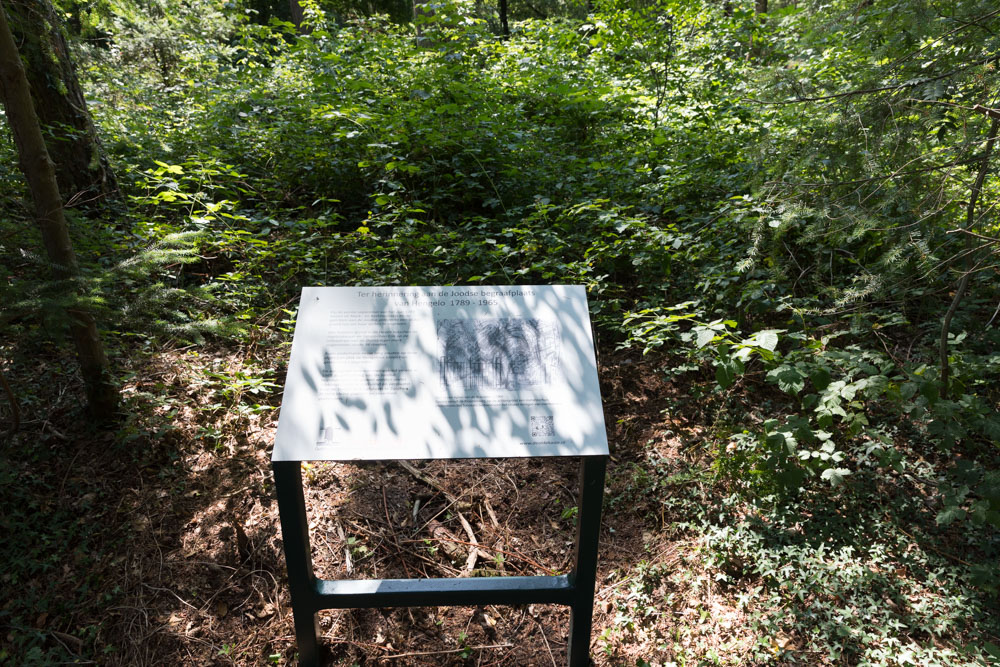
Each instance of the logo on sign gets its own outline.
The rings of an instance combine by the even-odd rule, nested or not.
[[[326,427],[320,429],[319,436],[316,444],[317,448],[329,447],[335,445],[335,431],[339,430],[334,427]]]

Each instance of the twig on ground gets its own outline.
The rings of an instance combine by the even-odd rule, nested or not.
[[[507,556],[519,559],[550,575],[554,575],[556,571],[542,565],[533,559],[525,555],[518,552],[512,552],[497,548],[483,545],[473,545],[472,543],[461,540],[443,537],[435,536],[437,540],[451,542],[468,546],[474,546]],[[425,541],[421,539],[403,540],[404,543],[421,543]]]
[[[406,553],[423,561],[443,571],[451,576],[455,576],[460,575],[460,571],[435,560],[426,557],[421,554],[409,549]],[[375,552],[385,540],[383,535],[359,524],[355,524],[356,529],[369,535],[381,539],[379,545],[374,546],[370,549]],[[423,540],[404,540],[403,543],[410,543],[423,542]]]
[[[974,567],[972,564],[958,557],[943,551],[930,544],[922,544],[922,546],[926,547],[946,558],[968,567]],[[920,544],[919,540],[914,535],[897,525],[896,529],[912,539],[916,543]]]
[[[402,554],[404,551],[400,545],[395,532],[395,528],[390,518],[388,509],[386,493],[384,484],[381,489],[382,491],[383,507],[388,528],[390,532],[391,541],[395,546],[398,553]],[[400,558],[400,562],[408,578],[412,578],[412,574],[409,569],[404,559]]]
[[[456,507],[456,514],[469,539],[468,545],[472,547],[469,551],[465,569],[467,573],[471,573],[475,567],[477,556],[480,552],[478,542],[470,524],[458,508],[459,499],[445,489],[442,484],[435,479],[423,473],[411,464],[405,461],[398,461],[399,465],[420,481],[438,491]],[[457,543],[463,543],[457,540],[453,540]]]
[[[484,501],[484,505],[491,520],[495,528],[499,529],[500,525],[495,513],[487,498]]]
[[[548,641],[544,628],[538,619],[531,615],[532,620],[536,623],[540,631],[545,645],[552,663],[553,667],[558,667],[553,653]]]
[[[352,565],[350,547],[348,543],[342,523],[338,520],[336,523],[337,533],[344,545],[345,569],[349,575],[352,571]]]
[[[81,661],[79,654],[83,647],[83,641],[79,638],[69,634],[54,630],[41,630],[41,632],[47,632],[69,652],[75,657],[74,664],[98,664],[93,661]],[[74,648],[70,648],[70,643]]]
[[[466,572],[471,573],[475,567],[477,558],[480,553],[478,540],[472,530],[471,525],[459,511],[458,517],[467,535],[472,546],[469,551],[469,554],[466,563]]]
[[[483,645],[466,647],[462,648],[431,651],[410,652],[384,656],[380,658],[384,660],[411,657],[438,655],[461,653],[467,651],[478,651],[494,649],[501,649],[512,648],[513,644],[496,644],[492,645]]]

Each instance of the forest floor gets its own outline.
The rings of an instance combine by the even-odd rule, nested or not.
[[[0,608],[12,620],[6,640],[31,636],[72,658],[117,665],[238,665],[293,664],[296,652],[276,504],[269,463],[278,410],[241,411],[211,403],[215,394],[205,377],[236,372],[250,355],[190,348],[151,355],[131,368],[124,392],[131,413],[117,431],[95,430],[81,414],[71,362],[56,357],[35,367],[11,366],[5,370],[14,392],[32,387],[19,430],[3,448],[12,468],[2,495],[16,509],[4,518],[8,556],[36,563],[0,574],[5,588],[21,590],[22,600],[7,599]],[[702,565],[697,535],[677,526],[686,520],[668,500],[673,493],[705,497],[710,461],[699,439],[700,427],[669,408],[682,388],[667,382],[649,359],[617,352],[603,355],[600,372],[611,451],[602,524],[592,654],[597,665],[665,664],[654,659],[688,651],[723,656],[719,664],[737,664],[755,642],[733,589],[719,590]],[[572,557],[578,464],[575,459],[447,461],[358,465],[325,462],[303,469],[316,574],[325,578],[420,577],[548,574],[567,572]],[[561,665],[565,660],[569,613],[562,607],[540,605],[325,611],[320,614],[324,650],[335,665]],[[677,483],[668,488],[649,475],[653,467]],[[469,556],[472,541],[480,544],[476,558]],[[34,453],[19,460],[15,451]]]

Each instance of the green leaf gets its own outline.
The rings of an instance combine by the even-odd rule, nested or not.
[[[712,330],[706,329],[698,329],[696,344],[699,349],[702,348],[710,342],[715,338],[715,334]]]
[[[836,487],[842,484],[847,476],[851,474],[850,470],[843,468],[828,468],[821,473],[821,478],[830,482],[831,486]]]
[[[1000,647],[990,642],[985,642],[984,648],[987,652],[992,657],[996,660],[1000,661]]]
[[[781,390],[792,395],[796,395],[805,388],[805,378],[798,370],[791,366],[783,365],[767,373],[767,379],[776,382]]]
[[[776,479],[781,486],[787,489],[795,489],[801,486],[805,477],[805,472],[800,468],[796,466],[786,468],[776,475]]]
[[[961,520],[965,518],[966,514],[965,510],[957,506],[948,506],[936,515],[935,520],[937,524],[945,526],[950,524],[957,520]]]
[[[716,373],[716,378],[717,382],[722,389],[725,389],[732,385],[736,377],[745,371],[745,366],[742,361],[737,358],[725,358],[717,364]]]
[[[735,374],[730,364],[725,363],[721,363],[717,366],[715,376],[717,382],[722,389],[726,389],[733,384],[735,378]]]
[[[755,337],[757,345],[769,351],[774,351],[779,341],[777,330],[766,330],[757,333]]]
[[[939,398],[939,385],[935,382],[932,381],[928,382],[924,382],[920,387],[920,393],[933,405]]]
[[[822,391],[830,384],[831,378],[830,372],[825,368],[820,367],[814,370],[810,374],[810,379],[816,391]]]

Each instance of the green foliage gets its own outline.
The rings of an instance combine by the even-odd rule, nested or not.
[[[840,495],[837,503],[821,503],[819,498],[773,503],[774,498],[762,498],[749,516],[719,515],[705,527],[705,557],[720,583],[746,591],[738,595],[761,639],[753,650],[759,660],[778,659],[794,662],[828,660],[857,664],[890,665],[911,664],[976,665],[988,660],[985,638],[974,634],[993,613],[989,594],[983,592],[983,578],[938,553],[912,549],[912,535],[899,525],[908,523],[907,518],[925,511],[916,498],[891,496],[884,514],[876,515],[864,510],[874,489],[866,485],[875,477],[865,475],[865,489]],[[983,538],[982,534],[967,534],[963,539],[971,544]],[[995,572],[988,575],[993,580],[986,588],[996,586]]]
[[[115,1],[63,4],[85,39],[75,45],[95,117],[129,199],[130,213],[115,221],[74,221],[85,276],[76,287],[126,353],[138,338],[156,346],[222,333],[287,344],[298,288],[305,284],[439,284],[574,283],[587,285],[600,344],[641,349],[698,403],[719,483],[738,493],[730,504],[763,498],[754,518],[692,519],[687,529],[705,532],[705,558],[743,590],[762,638],[794,633],[817,659],[877,664],[961,664],[982,658],[972,627],[988,616],[984,595],[996,593],[995,576],[913,554],[895,528],[914,532],[857,502],[862,490],[919,476],[936,539],[965,532],[988,552],[1000,523],[996,252],[999,181],[990,164],[974,221],[974,245],[964,235],[971,182],[980,165],[989,118],[974,106],[996,107],[999,16],[986,0],[927,3],[797,2],[757,15],[751,2],[600,0],[586,17],[582,3],[512,1],[513,35],[499,40],[493,6],[445,1],[410,26],[399,3],[307,3],[307,35],[253,2],[201,7],[171,0],[143,4]],[[0,294],[11,331],[58,333],[70,286],[48,282],[12,158],[0,161]],[[278,374],[263,365],[205,371],[209,394],[202,437],[218,446],[221,414],[270,410]],[[687,496],[692,473],[652,458],[621,465],[616,505],[687,511],[714,500]],[[935,340],[957,276],[972,269],[969,293],[957,309],[946,353],[952,370],[951,391],[943,398]],[[636,569],[630,604],[617,610],[622,628],[645,616],[667,574],[651,565]],[[829,514],[847,498],[867,530],[894,536],[866,546],[862,533]],[[786,650],[766,640],[752,651],[761,663]],[[13,156],[11,137],[0,133],[0,156]]]
[[[641,344],[647,352],[670,343],[685,350],[689,360],[714,365],[716,388],[727,391],[740,379],[760,372],[786,396],[777,399],[786,405],[783,416],[765,419],[757,428],[735,433],[726,448],[722,469],[743,479],[793,492],[810,476],[838,487],[854,469],[897,465],[900,455],[884,423],[886,417],[909,421],[908,428],[931,444],[949,450],[962,440],[996,444],[1000,420],[977,393],[963,394],[955,400],[940,399],[935,374],[926,364],[898,366],[888,355],[853,344],[836,348],[834,335],[815,338],[801,332],[784,336],[785,350],[777,349],[785,330],[763,329],[748,337],[738,336],[735,320],[701,321],[697,302],[687,302],[669,307],[654,308],[628,314],[624,321],[631,333],[627,345]],[[980,500],[978,516],[999,526],[990,501]],[[970,380],[963,372],[981,372],[987,368],[980,362],[963,370],[962,383]],[[992,482],[984,481],[981,491],[993,500],[995,491]],[[948,515],[952,519],[966,516],[954,511]]]
[[[4,448],[0,453],[0,499],[5,509],[0,518],[0,527],[5,537],[0,543],[0,559],[5,565],[0,582],[6,591],[18,591],[16,596],[7,597],[0,613],[0,623],[4,628],[4,646],[0,650],[0,662],[38,667],[78,659],[64,641],[53,640],[54,622],[46,623],[46,619],[57,619],[86,610],[94,588],[103,584],[95,577],[83,577],[69,588],[59,588],[61,594],[55,593],[54,582],[62,580],[69,562],[84,572],[99,569],[101,549],[113,553],[116,545],[107,543],[108,536],[100,530],[100,520],[80,522],[81,512],[97,518],[110,513],[102,502],[107,492],[81,478],[64,474],[63,486],[54,493],[51,469],[63,467],[64,453],[55,447],[45,445],[18,449]],[[89,625],[68,629],[63,634],[84,645],[90,643],[99,628]],[[106,587],[97,597],[100,607],[122,602],[122,589],[116,585]]]

